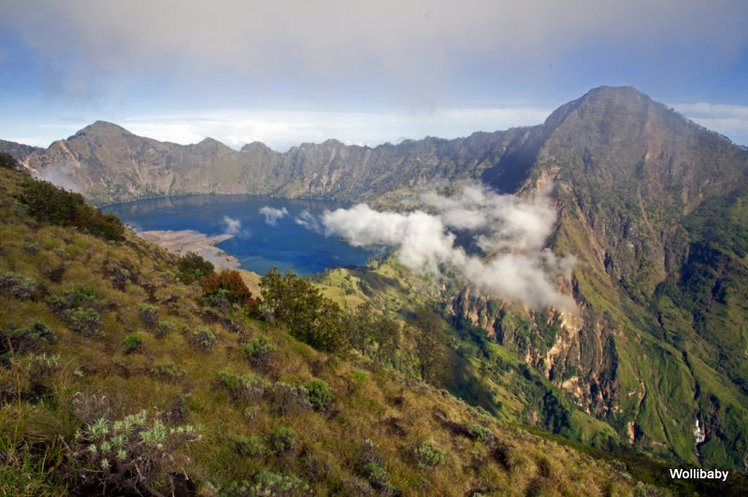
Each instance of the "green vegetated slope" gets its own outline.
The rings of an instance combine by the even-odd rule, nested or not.
[[[499,301],[492,306],[470,298],[461,303],[464,315],[493,334],[498,341],[528,360],[555,384],[568,392],[579,406],[614,427],[621,438],[658,455],[711,466],[746,469],[746,441],[748,437],[748,399],[746,395],[746,229],[745,202],[748,191],[748,153],[719,136],[698,127],[633,89],[601,88],[556,111],[546,122],[544,135],[529,155],[528,178],[522,189],[534,189],[538,183],[553,181],[553,196],[560,212],[556,230],[549,241],[556,254],[572,254],[577,258],[571,290],[582,311],[582,320],[566,327],[566,333],[547,334],[547,322],[540,315],[524,312],[516,313]]]
[[[574,255],[577,260],[572,280],[563,284],[579,305],[580,315],[573,318],[551,310],[528,310],[453,282],[433,289],[430,303],[446,317],[453,313],[455,340],[468,336],[473,345],[454,348],[467,353],[465,361],[487,364],[478,374],[447,378],[450,385],[468,398],[478,382],[489,382],[490,367],[507,370],[505,357],[493,358],[483,343],[497,344],[531,373],[508,387],[509,394],[479,396],[486,403],[511,407],[525,421],[588,443],[592,433],[605,440],[609,432],[594,424],[578,424],[588,414],[614,430],[619,440],[665,458],[703,465],[747,470],[746,445],[748,438],[748,399],[746,395],[746,331],[748,324],[746,309],[746,199],[748,195],[748,153],[630,88],[600,88],[559,109],[522,144],[510,146],[499,164],[483,171],[483,179],[500,188],[510,171],[523,171],[519,193],[529,193],[549,184],[560,215],[549,244],[558,255]],[[385,312],[393,307],[404,317],[410,311],[394,295],[382,300],[376,282],[405,294],[425,296],[424,291],[410,292],[401,274],[391,284],[377,275],[381,267],[329,276],[326,283],[345,289],[351,301],[356,292],[365,292]],[[534,383],[533,395],[517,396]],[[508,405],[496,401],[498,397],[514,400]],[[548,383],[558,389],[546,396]]]
[[[604,369],[612,380],[602,389],[608,397],[607,410],[599,415],[621,431],[626,422],[633,431],[634,444],[661,453],[671,452],[683,460],[746,469],[746,441],[748,437],[748,400],[745,387],[746,347],[745,265],[746,237],[744,202],[748,195],[748,153],[718,136],[696,127],[633,89],[622,93],[603,88],[549,117],[561,121],[538,157],[538,169],[564,164],[558,171],[557,194],[562,216],[553,244],[555,250],[572,252],[581,260],[575,271],[575,290],[590,314],[587,326],[598,323],[612,345],[616,363]],[[584,139],[578,139],[581,123],[585,123]],[[695,436],[697,421],[704,434]]]
[[[125,495],[227,495],[625,495],[666,493],[650,485],[666,477],[666,469],[651,461],[618,462],[517,428],[420,380],[432,371],[413,359],[414,371],[406,375],[342,345],[357,334],[346,322],[378,322],[373,314],[343,317],[330,301],[319,299],[312,286],[290,277],[263,278],[277,320],[263,315],[230,272],[190,285],[182,282],[210,271],[197,260],[181,260],[125,231],[100,230],[95,223],[76,226],[76,218],[35,213],[29,207],[30,179],[20,172],[0,169],[0,325],[2,332],[0,376],[0,492],[9,495],[110,494]],[[302,326],[309,318],[336,324],[341,340],[329,342],[319,328]],[[59,196],[52,205],[71,206],[81,209],[75,196]],[[326,350],[316,349],[289,334],[289,330]],[[426,357],[402,344],[412,357]],[[674,491],[695,488],[676,483]],[[425,313],[421,326],[434,324]],[[501,352],[510,363],[517,360]]]
[[[451,293],[460,286],[448,290],[428,277],[417,277],[396,262],[396,255],[381,261],[373,261],[366,267],[336,269],[327,271],[316,279],[327,296],[350,308],[364,304],[379,312],[403,323],[418,321],[420,310],[427,308],[433,312],[433,318],[444,335],[432,348],[442,349],[439,359],[433,366],[433,382],[441,385],[469,403],[485,409],[504,421],[541,427],[570,439],[594,446],[609,449],[620,444],[619,437],[611,427],[580,410],[570,402],[568,396],[544,376],[539,370],[528,364],[513,350],[497,343],[486,332],[450,307],[456,305],[448,303]],[[382,359],[391,366],[407,372],[409,365],[407,357],[394,353]],[[360,349],[371,357],[380,356],[380,345],[375,333]],[[558,324],[553,323],[539,333],[527,334],[527,339],[553,341],[553,334],[561,330],[552,328]],[[523,312],[517,312],[517,326],[524,326],[527,319]],[[418,341],[419,336],[408,336],[407,327],[401,342]],[[544,320],[552,319],[552,311],[545,311]]]

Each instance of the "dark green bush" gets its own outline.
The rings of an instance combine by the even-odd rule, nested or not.
[[[268,436],[268,441],[272,450],[280,455],[288,453],[294,449],[296,444],[296,433],[290,428],[284,428],[286,427],[275,430],[271,430]]]
[[[242,351],[245,357],[252,366],[257,367],[264,367],[270,365],[275,353],[275,346],[270,343],[267,337],[263,335],[260,335],[249,340],[249,342],[241,344]]]
[[[100,337],[103,335],[101,327],[101,315],[94,308],[84,308],[86,309],[75,308],[66,311],[62,316],[72,331],[79,333],[87,337]]]
[[[304,383],[303,386],[308,392],[308,399],[314,410],[321,411],[326,411],[330,406],[332,399],[332,394],[330,389],[326,382],[320,379],[315,379]]]
[[[133,353],[139,351],[142,346],[144,339],[143,335],[139,333],[130,333],[123,341],[123,345],[124,343],[126,353]]]
[[[19,167],[17,162],[15,158],[10,154],[6,152],[0,152],[0,167],[8,169],[18,169]]]
[[[14,354],[20,354],[32,351],[39,351],[42,347],[52,344],[56,341],[56,337],[52,329],[48,326],[44,320],[36,320],[35,322],[27,326],[20,328],[16,328],[15,324],[11,322],[6,325],[5,332],[6,336],[5,339],[0,339],[0,357],[10,351],[9,346],[12,346]]]
[[[124,236],[124,227],[121,221],[113,214],[104,215],[101,210],[85,203],[83,196],[77,193],[73,193],[57,187],[48,182],[29,178],[24,184],[18,200],[27,207],[27,213],[38,221],[63,226],[73,226],[109,240],[122,240]]]
[[[273,314],[274,318],[288,326],[292,334],[297,338],[319,349],[332,351],[337,350],[344,345],[344,326],[342,310],[336,303],[322,295],[311,283],[288,270],[281,276],[274,267],[261,278],[262,293],[264,300],[264,306]]]
[[[244,457],[257,458],[263,457],[267,453],[267,449],[261,437],[255,436],[248,437],[239,435],[234,435],[232,438],[232,447],[235,453]]]
[[[178,266],[179,273],[178,277],[183,283],[188,284],[214,273],[214,265],[210,262],[205,260],[200,256],[194,253],[188,253],[179,259]]]

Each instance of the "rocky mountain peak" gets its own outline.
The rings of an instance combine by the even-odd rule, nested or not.
[[[76,133],[72,138],[90,136],[132,136],[132,133],[120,126],[109,122],[99,120],[87,126]]]

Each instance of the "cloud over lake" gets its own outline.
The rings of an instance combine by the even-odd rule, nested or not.
[[[280,209],[267,206],[263,206],[258,212],[265,217],[265,223],[272,226],[276,225],[277,221],[282,218],[288,215],[288,210],[284,207]]]
[[[465,185],[458,195],[449,198],[431,192],[421,198],[430,207],[429,212],[418,210],[406,213],[378,212],[364,204],[325,213],[321,219],[327,234],[339,235],[354,246],[388,245],[397,249],[400,263],[418,273],[426,273],[439,277],[444,269],[456,270],[470,282],[484,291],[510,300],[519,301],[531,307],[552,306],[568,309],[574,309],[573,300],[557,290],[559,277],[568,276],[574,263],[574,257],[558,257],[545,247],[545,241],[551,233],[556,220],[556,213],[547,194],[542,193],[533,199],[525,199],[512,195],[500,195],[479,184]],[[471,254],[456,243],[458,234],[469,237],[484,254]]]

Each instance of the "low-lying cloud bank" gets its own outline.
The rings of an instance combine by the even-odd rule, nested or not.
[[[322,220],[326,233],[339,235],[353,246],[387,245],[398,249],[400,262],[413,271],[439,276],[445,267],[457,271],[482,290],[510,300],[520,301],[532,307],[552,306],[572,310],[576,306],[571,298],[560,293],[557,287],[559,276],[569,276],[574,262],[574,257],[559,258],[544,246],[556,220],[556,213],[547,194],[540,194],[533,200],[522,199],[513,195],[499,195],[479,183],[465,186],[455,197],[446,197],[433,193],[422,196],[423,201],[433,209],[433,213],[417,210],[409,213],[377,212],[365,204],[359,204],[349,209],[339,209],[323,214]],[[486,256],[469,254],[455,243],[457,232],[467,233]]]

